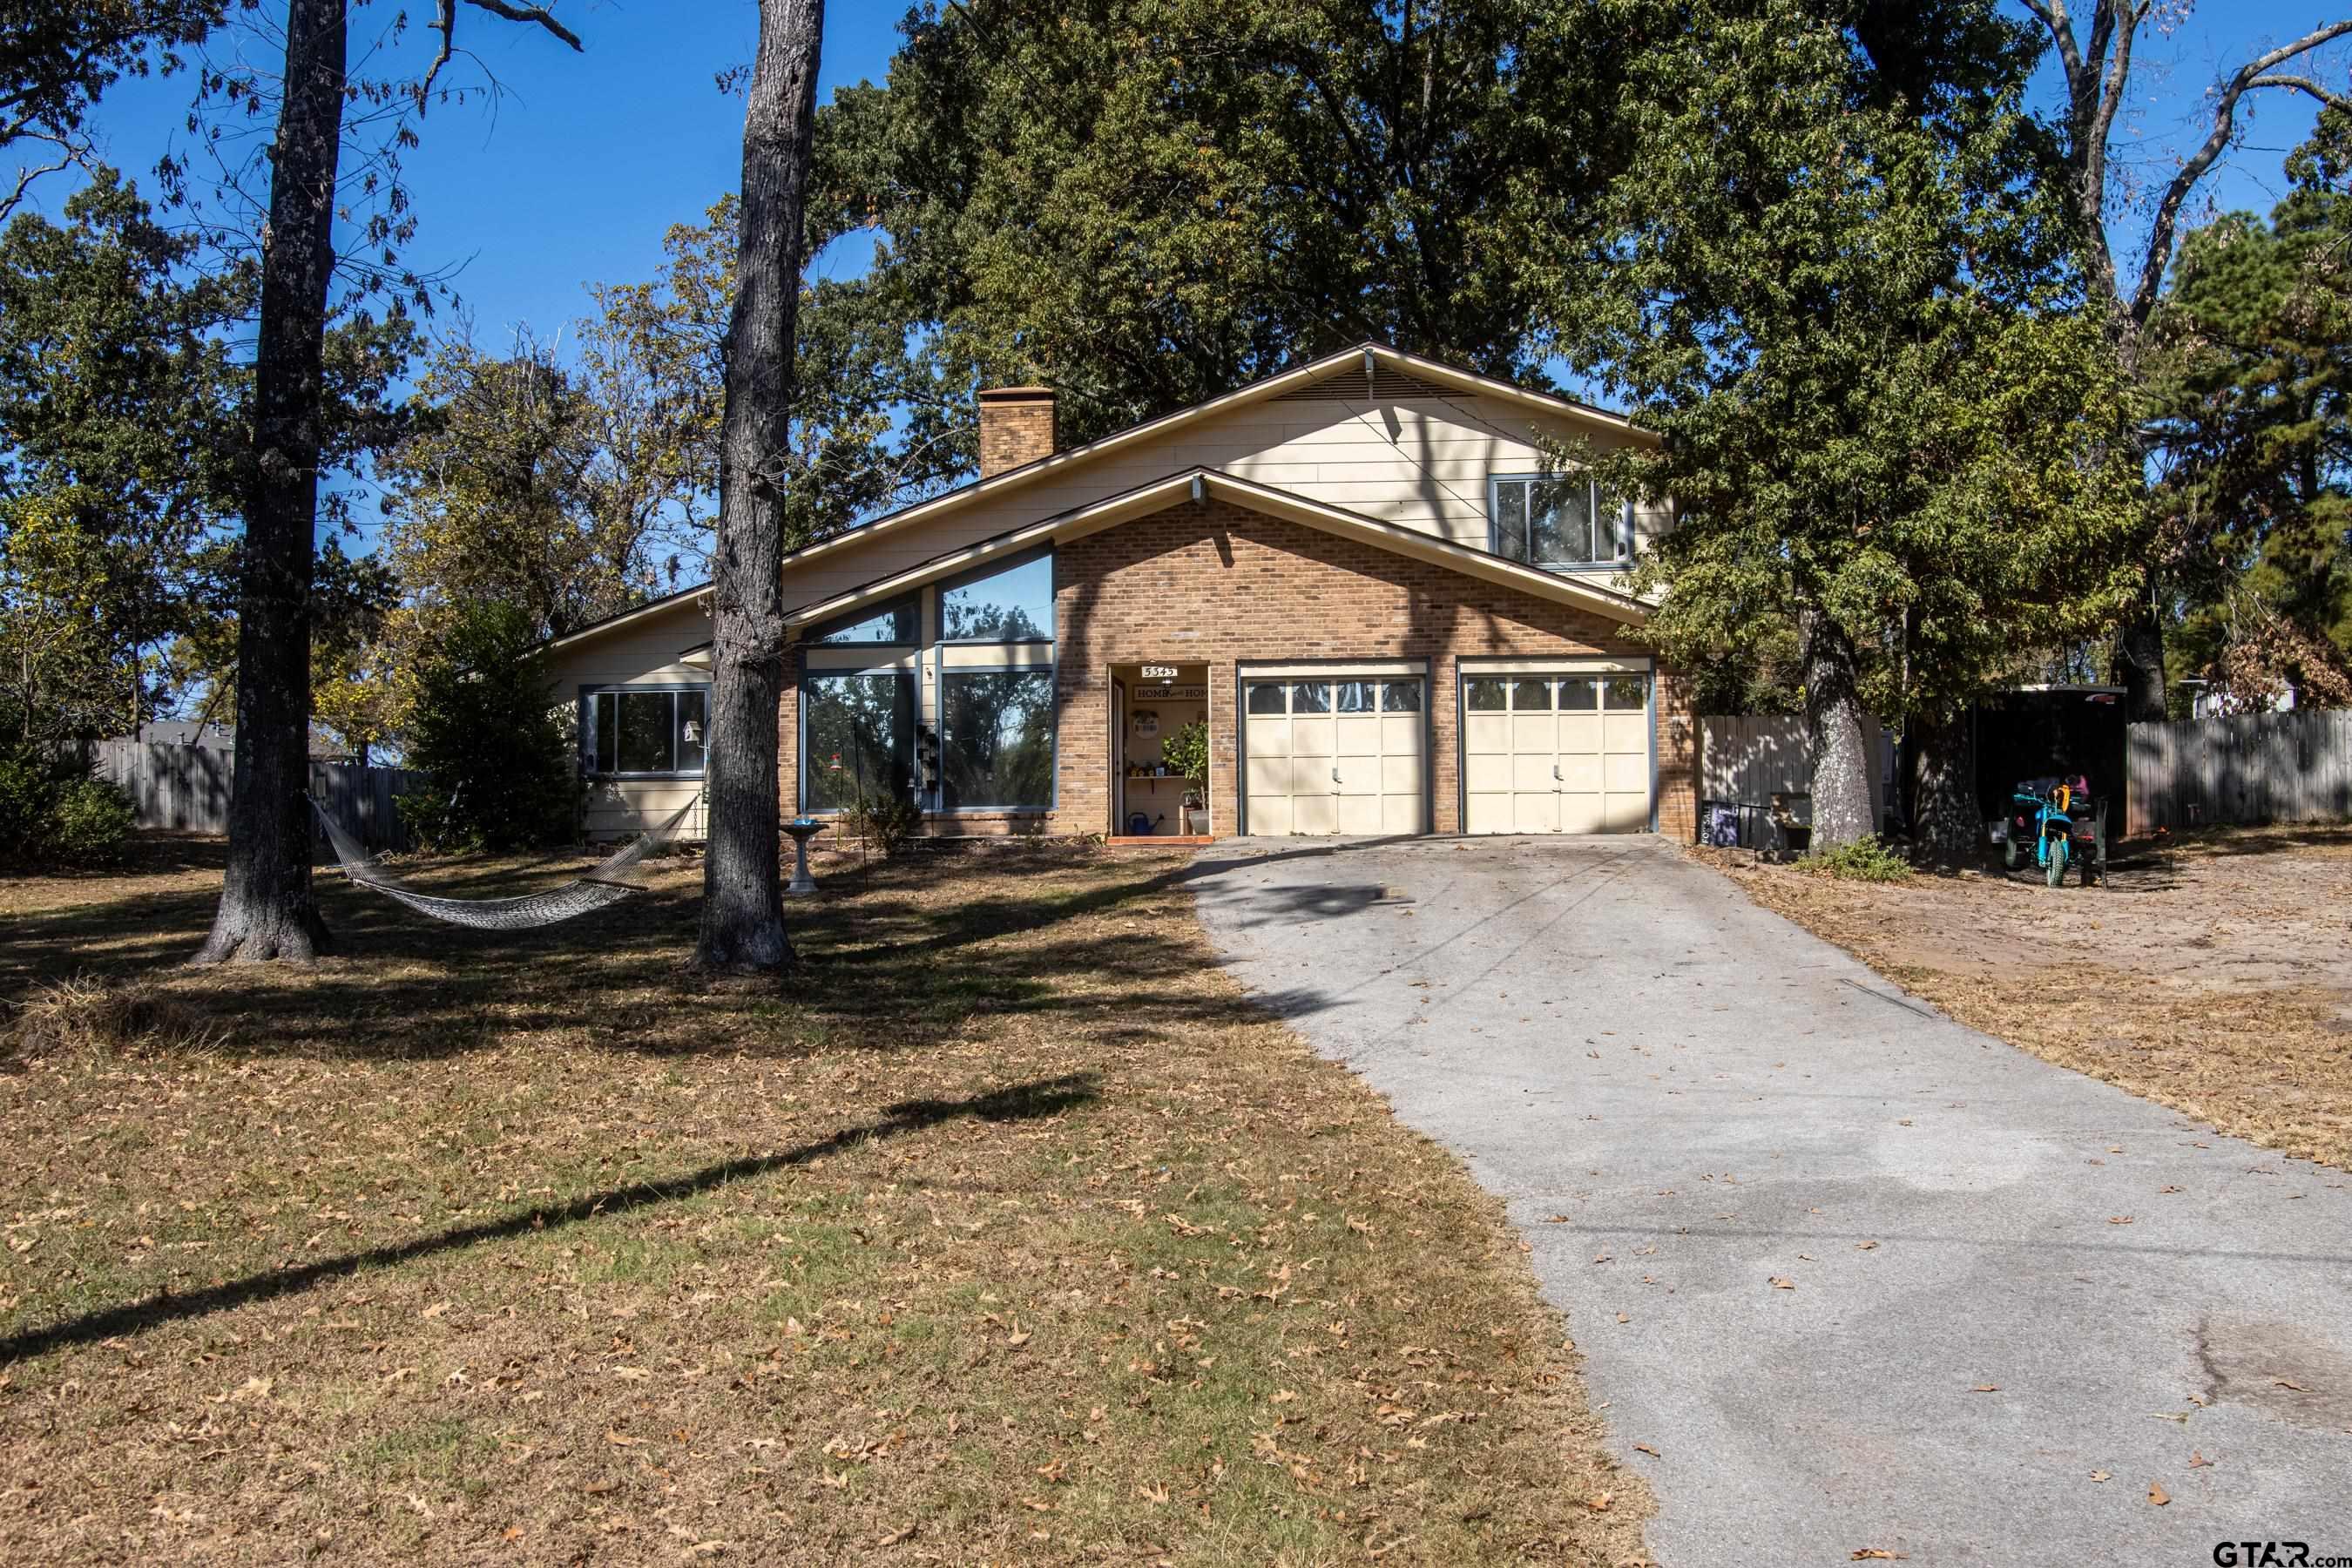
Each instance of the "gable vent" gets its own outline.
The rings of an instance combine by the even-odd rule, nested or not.
[[[1366,384],[1360,366],[1352,364],[1321,380],[1277,396],[1276,402],[1345,402],[1361,405],[1367,401]],[[1372,401],[1382,402],[1412,398],[1442,398],[1458,395],[1449,389],[1383,365],[1376,370],[1370,395]]]

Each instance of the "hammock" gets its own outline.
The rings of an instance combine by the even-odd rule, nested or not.
[[[431,918],[479,930],[517,930],[551,925],[611,904],[646,889],[620,879],[656,847],[669,839],[702,803],[698,797],[597,865],[586,875],[543,893],[494,900],[462,900],[437,896],[416,889],[389,873],[318,802],[306,795],[328,836],[344,874],[351,881],[375,889]]]

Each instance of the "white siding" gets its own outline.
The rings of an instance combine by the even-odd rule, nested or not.
[[[1566,420],[1533,416],[1497,398],[1468,395],[1407,398],[1371,406],[1323,398],[1276,399],[1253,405],[1022,486],[983,502],[879,533],[870,542],[849,544],[785,574],[787,607],[815,603],[972,543],[1196,467],[1211,468],[1482,549],[1488,545],[1487,480],[1492,474],[1535,472],[1545,464],[1544,439],[1570,439],[1580,431]],[[1665,524],[1663,512],[1637,515],[1637,533],[1645,543]],[[1592,438],[1602,446],[1624,439],[1602,432]]]
[[[709,668],[682,662],[679,655],[711,639],[711,623],[698,603],[692,599],[655,612],[616,630],[555,651],[551,660],[554,699],[565,704],[575,704],[584,686],[677,686],[708,684]],[[701,792],[700,779],[622,779],[595,781],[590,785],[583,820],[590,838],[604,839],[630,837],[659,823]],[[698,840],[706,835],[701,812],[688,816],[680,836]]]

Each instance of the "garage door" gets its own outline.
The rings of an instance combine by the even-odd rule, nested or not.
[[[1468,831],[1475,835],[1642,831],[1650,824],[1650,758],[1649,679],[1643,675],[1515,674],[1465,678],[1463,684],[1465,771]]]
[[[1423,832],[1424,687],[1421,678],[1321,676],[1311,679],[1245,679],[1243,703],[1247,831],[1254,835],[1394,835]]]

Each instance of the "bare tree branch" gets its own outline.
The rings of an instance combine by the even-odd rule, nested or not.
[[[2275,68],[2352,31],[2352,18],[2326,24],[2294,41],[2273,49],[2239,68],[2222,85],[2215,104],[2212,127],[2206,140],[2176,174],[2158,202],[2137,281],[2129,307],[2129,318],[2136,326],[2145,324],[2153,307],[2172,252],[2179,209],[2191,189],[2210,169],[2235,134],[2235,110],[2242,94]],[[2128,30],[2118,50],[2128,47]]]
[[[2285,88],[2303,91],[2319,101],[2323,106],[2352,111],[2352,97],[2329,91],[2309,77],[2273,72],[2248,81],[2248,88]]]
[[[536,24],[577,51],[583,51],[584,47],[579,37],[555,18],[548,6],[538,5],[517,5],[509,0],[465,0],[467,4],[509,21]]]

